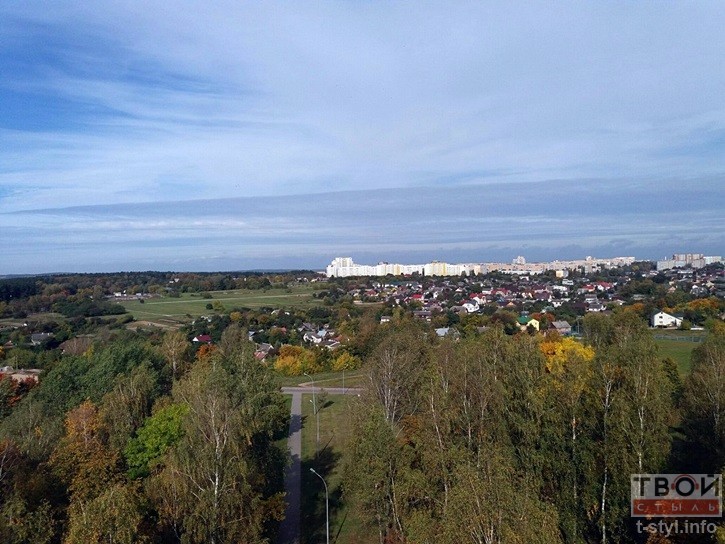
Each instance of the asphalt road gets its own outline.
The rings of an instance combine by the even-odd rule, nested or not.
[[[315,393],[326,392],[333,395],[346,394],[359,394],[364,390],[360,388],[322,387],[293,386],[295,387],[282,387],[281,389],[282,393],[291,394],[301,393],[310,394],[314,391]]]
[[[302,393],[307,394],[324,392],[335,395],[340,394],[358,394],[363,390],[358,388],[282,387],[282,393],[292,395],[291,413],[288,442],[288,449],[291,461],[287,468],[285,475],[285,487],[287,503],[287,507],[284,519],[280,525],[280,529],[278,537],[278,544],[299,544],[301,540],[300,535],[301,503],[301,447],[302,425]]]
[[[302,420],[301,408],[302,404],[302,392],[290,392],[292,396],[291,413],[288,442],[288,450],[291,457],[291,462],[288,466],[285,475],[285,486],[287,505],[285,517],[281,524],[278,539],[279,544],[299,544],[300,540],[301,486],[301,442]]]

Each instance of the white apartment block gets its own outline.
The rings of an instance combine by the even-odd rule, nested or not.
[[[449,276],[472,275],[484,273],[491,271],[499,271],[512,274],[529,275],[537,275],[549,270],[561,271],[568,270],[583,268],[587,273],[601,269],[632,264],[636,259],[632,257],[617,257],[609,259],[596,259],[590,256],[583,260],[563,261],[556,261],[540,263],[527,263],[524,257],[519,256],[511,263],[464,263],[452,264],[444,262],[435,261],[425,264],[402,264],[382,262],[376,265],[362,265],[354,263],[352,257],[336,257],[326,268],[326,277],[333,277],[403,275],[409,275],[416,273],[427,276]]]
[[[682,268],[689,266],[692,268],[702,268],[710,264],[723,262],[722,256],[706,256],[702,254],[694,253],[688,253],[684,254],[673,254],[671,258],[657,261],[657,271],[675,268]]]

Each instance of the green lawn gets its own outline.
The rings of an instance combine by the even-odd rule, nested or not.
[[[658,346],[661,357],[670,357],[676,362],[681,376],[685,376],[690,373],[691,365],[691,354],[694,349],[699,346],[701,341],[705,338],[707,331],[692,331],[672,330],[668,329],[662,330],[656,329],[652,331],[655,342]]]
[[[285,289],[216,291],[210,292],[211,299],[205,298],[199,293],[184,293],[178,298],[166,297],[147,299],[142,303],[137,300],[120,302],[133,316],[135,320],[158,321],[163,323],[184,322],[189,320],[189,315],[195,317],[212,314],[213,310],[206,309],[206,305],[219,300],[227,312],[235,307],[256,309],[262,307],[271,307],[275,308],[284,307],[309,308],[320,304],[312,296],[317,286],[309,285],[301,285]]]
[[[346,446],[353,430],[349,423],[349,412],[356,397],[348,395],[327,395],[325,407],[320,410],[320,451],[316,455],[316,423],[311,401],[313,395],[303,395],[302,476],[302,544],[325,543],[325,495],[323,485],[319,478],[309,471],[312,467],[324,477],[328,485],[330,501],[330,542],[340,544],[373,544],[377,542],[377,532],[365,524],[355,509],[355,505],[348,502],[342,495],[342,475]]]
[[[659,353],[662,358],[670,357],[676,362],[681,376],[685,376],[690,373],[691,365],[691,353],[700,344],[695,342],[659,339],[654,340],[659,348]]]
[[[343,378],[343,372],[328,372],[312,374],[315,386],[326,387],[360,387],[364,381],[364,374],[362,370],[345,371]],[[311,383],[309,376],[288,376],[278,375],[278,383],[280,387],[296,386],[302,383]]]

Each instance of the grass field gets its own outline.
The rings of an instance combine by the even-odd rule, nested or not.
[[[311,375],[314,381],[316,386],[325,387],[358,387],[364,384],[364,373],[360,370],[352,370],[354,371],[338,372],[328,372],[313,374]],[[302,383],[307,383],[312,382],[308,376],[286,376],[278,375],[278,383],[280,387],[291,386],[296,386]]]
[[[190,321],[189,316],[196,317],[214,312],[206,308],[207,304],[219,301],[227,312],[235,307],[256,309],[262,307],[310,308],[320,304],[311,296],[316,289],[315,285],[301,285],[285,289],[215,291],[209,292],[212,298],[203,298],[200,293],[183,293],[180,298],[167,297],[148,299],[142,303],[137,300],[120,302],[133,316],[135,320],[144,321],[159,322],[163,324],[170,324]]]
[[[329,395],[326,399],[325,407],[320,410],[320,451],[316,456],[316,423],[310,395],[303,395],[302,474],[302,544],[325,543],[325,495],[323,485],[319,478],[310,472],[310,468],[315,468],[326,480],[329,491],[330,515],[330,542],[338,544],[373,544],[377,542],[377,532],[365,524],[352,504],[342,496],[342,474],[347,442],[354,431],[349,424],[349,412],[356,397],[348,395]]]
[[[682,376],[689,374],[691,367],[691,353],[697,347],[707,334],[706,331],[655,330],[652,331],[656,344],[658,345],[661,357],[670,357],[677,363],[678,369]]]

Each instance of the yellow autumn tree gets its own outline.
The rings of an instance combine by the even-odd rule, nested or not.
[[[311,373],[320,372],[322,369],[318,362],[314,352],[301,346],[283,345],[280,349],[278,357],[274,364],[274,368],[282,374],[290,376],[299,376],[306,372]]]
[[[548,372],[557,375],[561,374],[566,368],[567,363],[575,361],[589,362],[593,360],[595,354],[594,349],[581,343],[573,338],[567,337],[558,337],[553,335],[548,337],[540,343],[540,348],[546,359],[546,367]]]
[[[88,400],[68,413],[65,423],[65,436],[61,439],[50,460],[50,464],[60,479],[66,483],[71,494],[71,502],[81,501],[85,502],[97,496],[106,489],[108,485],[119,479],[118,454],[106,446],[102,439],[102,424],[97,407]]]
[[[332,364],[332,370],[335,371],[352,370],[358,368],[360,360],[346,351],[342,351],[333,359]]]

